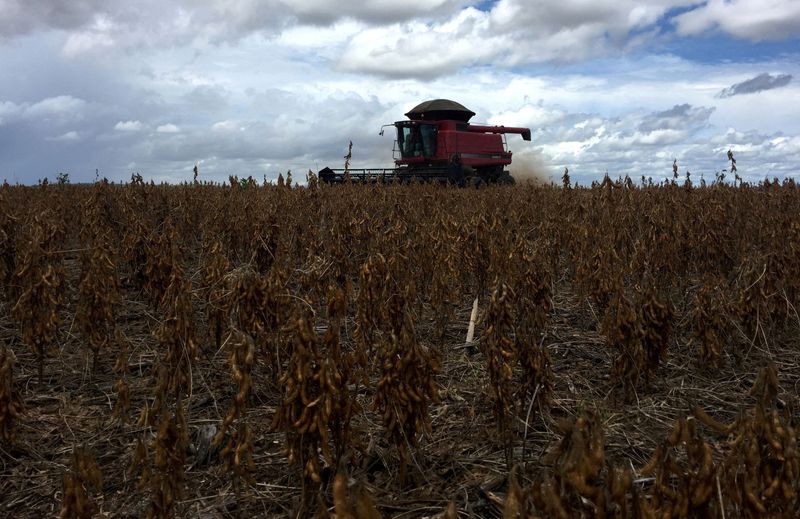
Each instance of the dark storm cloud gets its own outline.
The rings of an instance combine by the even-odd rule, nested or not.
[[[64,1],[52,0],[0,0],[0,38],[11,37],[27,33],[38,28],[73,29],[79,28],[91,22],[97,13],[102,13],[107,2],[103,0]]]
[[[168,42],[184,42],[200,38],[215,42],[235,41],[258,32],[274,32],[295,24],[326,26],[344,19],[355,19],[371,25],[398,23],[422,17],[434,17],[451,15],[470,3],[464,0],[410,0],[399,2],[392,0],[346,0],[338,2],[323,0],[178,0],[167,3],[154,0],[139,0],[135,2],[121,2],[102,0],[0,0],[0,40],[27,34],[39,30],[53,29],[69,31],[86,31],[90,37],[112,29],[114,42],[128,46],[148,46]]]
[[[321,0],[296,0],[286,2],[291,6],[292,14],[300,23],[316,25],[328,25],[344,18],[352,18],[373,25],[379,25],[397,23],[419,18],[441,17],[453,14],[463,7],[475,3],[465,0],[415,0],[407,1],[385,0],[348,0],[336,2]]]
[[[715,96],[718,98],[726,98],[738,95],[755,93],[782,87],[788,85],[791,81],[793,76],[789,74],[780,74],[773,76],[768,73],[763,73],[748,80],[735,84],[728,88],[722,90]]]

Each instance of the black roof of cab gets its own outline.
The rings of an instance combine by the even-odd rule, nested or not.
[[[467,122],[476,114],[457,102],[445,99],[436,99],[423,102],[418,105],[405,114],[409,119],[416,120],[453,120]]]

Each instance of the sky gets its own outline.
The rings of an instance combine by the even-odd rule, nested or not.
[[[326,166],[342,167],[350,140],[353,144],[351,167],[392,167],[393,131],[379,136],[380,126],[404,119],[404,113],[422,101],[438,98],[454,99],[477,113],[472,122],[531,127],[531,143],[509,134],[507,143],[514,156],[511,173],[559,182],[566,166],[574,182],[588,183],[608,175],[670,179],[675,159],[681,175],[709,181],[729,166],[727,151],[732,150],[744,180],[795,177],[800,171],[800,1],[796,0],[482,0],[137,0],[0,0],[0,180],[29,184],[67,172],[72,182],[90,182],[100,177],[123,182],[137,172],[149,181],[190,182],[195,163],[202,181],[227,181],[229,175],[271,181],[290,170],[297,180]]]

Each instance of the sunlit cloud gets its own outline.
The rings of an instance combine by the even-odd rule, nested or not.
[[[172,124],[162,124],[164,125],[159,125],[156,129],[157,134],[158,133],[177,133],[180,131],[178,127],[176,125]]]
[[[114,130],[118,131],[127,132],[138,132],[143,128],[142,123],[138,120],[130,120],[128,121],[121,121],[117,122],[114,126]]]

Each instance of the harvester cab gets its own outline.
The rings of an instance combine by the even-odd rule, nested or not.
[[[531,135],[530,129],[500,126],[474,125],[468,122],[476,114],[459,103],[442,98],[422,103],[405,114],[409,119],[395,122],[396,136],[394,147],[395,169],[335,170],[327,167],[319,172],[320,179],[325,182],[336,183],[343,182],[348,178],[353,181],[401,181],[422,180],[444,182],[460,185],[490,183],[514,183],[514,179],[505,169],[511,162],[512,153],[506,147],[505,134],[520,134],[524,140],[530,141]]]
[[[395,145],[395,159],[401,160],[422,157],[435,158],[437,151],[437,136],[438,128],[436,124],[416,121],[400,121],[395,124],[397,131],[397,139]]]

